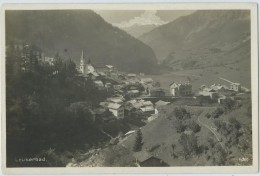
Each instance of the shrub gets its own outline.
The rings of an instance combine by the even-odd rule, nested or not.
[[[195,121],[191,121],[193,122],[190,122],[189,127],[194,133],[196,133],[200,131],[201,129],[201,128]]]
[[[191,135],[189,135],[182,133],[182,134],[179,139],[178,142],[182,145],[183,149],[184,158],[186,159],[192,155],[195,154],[199,153],[198,152],[198,150],[199,146],[198,148],[197,138],[194,134],[193,132]]]
[[[217,107],[215,111],[213,111],[211,115],[215,120],[215,118],[219,118],[219,116],[221,116],[224,112],[223,108],[219,107]]]
[[[211,114],[210,113],[206,113],[205,117],[206,116],[208,118],[212,117],[211,116]]]

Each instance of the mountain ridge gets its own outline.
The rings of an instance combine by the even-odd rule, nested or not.
[[[53,11],[55,10],[44,11],[38,10],[40,11],[6,11],[6,39],[7,43],[17,40],[25,42],[32,42],[41,48],[48,56],[52,56],[58,52],[64,58],[68,57],[75,61],[78,64],[80,56],[82,50],[84,50],[88,58],[95,62],[103,62],[106,64],[112,64],[125,71],[134,72],[153,72],[156,70],[157,62],[153,50],[142,42],[136,39],[120,29],[106,22],[101,16],[90,10],[63,10]],[[65,54],[64,50],[68,51]]]

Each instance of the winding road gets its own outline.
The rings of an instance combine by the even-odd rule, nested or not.
[[[200,119],[201,116],[205,116],[205,112],[203,113],[200,115],[199,115],[197,119],[200,124],[209,130],[213,133],[217,140],[220,144],[223,149],[227,152],[227,151],[224,145],[221,141],[220,138],[214,129],[208,125],[202,122]]]

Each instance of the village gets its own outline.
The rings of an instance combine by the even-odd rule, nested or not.
[[[158,109],[160,106],[164,106],[174,101],[182,99],[186,99],[203,102],[220,104],[227,98],[235,99],[244,93],[249,91],[242,88],[240,83],[231,83],[229,87],[225,85],[216,84],[210,85],[212,86],[201,85],[200,89],[196,93],[192,89],[192,84],[186,81],[180,82],[169,82],[169,90],[161,88],[159,82],[155,82],[152,78],[146,77],[144,73],[137,74],[133,73],[126,73],[121,71],[116,67],[112,65],[105,65],[101,63],[93,64],[90,59],[86,59],[83,51],[82,50],[78,71],[86,79],[91,79],[98,90],[106,92],[110,96],[104,101],[99,103],[99,107],[95,108],[94,111],[97,119],[101,120],[103,122],[108,122],[114,119],[122,119],[130,116],[134,113],[138,113],[140,119],[147,123],[157,118],[158,116]],[[108,116],[108,111],[112,112],[112,116]]]

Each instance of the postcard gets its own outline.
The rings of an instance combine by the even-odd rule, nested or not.
[[[253,3],[155,3],[99,4],[4,4],[1,9],[2,35],[1,69],[2,73],[2,171],[7,174],[48,174],[115,173],[258,173],[258,53],[257,4]]]

